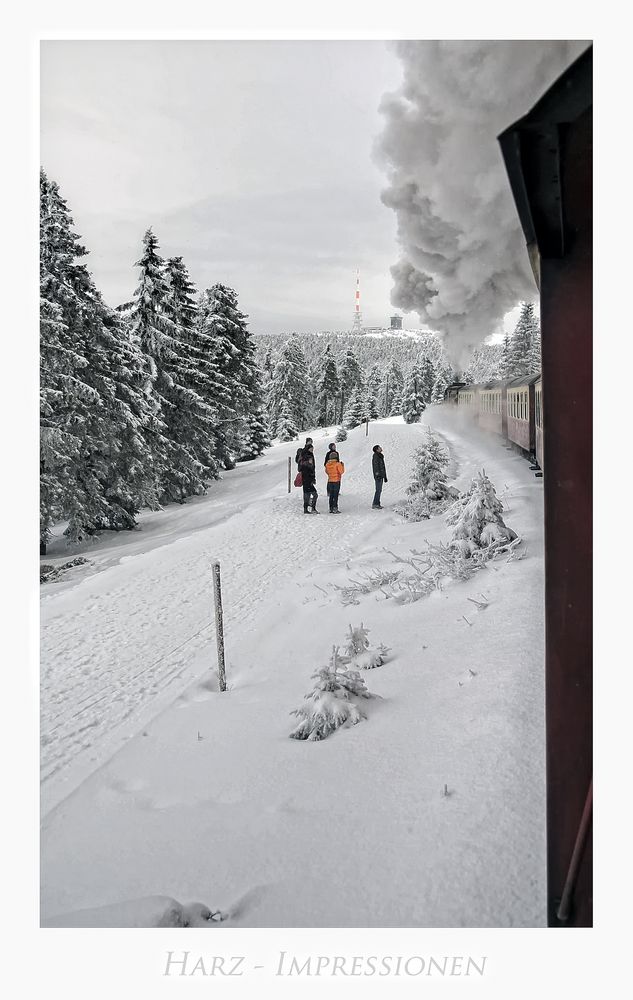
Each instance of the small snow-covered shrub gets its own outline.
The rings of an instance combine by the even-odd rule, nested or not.
[[[337,647],[333,648],[328,666],[319,668],[312,676],[315,681],[314,689],[305,696],[305,704],[290,713],[300,719],[299,723],[289,736],[294,739],[319,741],[324,739],[338,728],[357,724],[365,717],[356,700],[372,697],[358,671],[348,668],[349,658],[340,654]]]
[[[411,495],[403,504],[396,505],[394,510],[406,519],[412,522],[416,522],[430,518],[432,513],[430,500],[422,493]]]
[[[391,585],[396,582],[400,575],[400,571],[396,571],[385,569],[375,569],[361,576],[360,580],[352,579],[349,584],[344,586],[334,585],[335,589],[339,591],[341,596],[341,602],[345,605],[356,605],[360,604],[359,596],[364,595]]]
[[[383,644],[377,649],[371,649],[368,636],[369,630],[361,622],[360,626],[353,627],[350,623],[345,650],[345,654],[349,661],[350,666],[363,669],[372,669],[382,665],[385,660],[388,649]]]
[[[465,559],[474,558],[480,562],[499,552],[507,551],[509,545],[517,540],[517,533],[505,525],[502,517],[503,505],[497,496],[493,485],[483,469],[473,481],[469,491],[456,502],[448,512],[447,523],[454,526],[450,547],[458,551]]]
[[[335,439],[336,442],[342,442],[347,440],[347,433],[346,429],[342,426],[337,428]]]

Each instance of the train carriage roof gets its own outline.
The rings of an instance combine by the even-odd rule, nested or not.
[[[541,372],[529,375],[522,375],[507,381],[507,388],[515,388],[528,387],[534,384],[541,379]]]

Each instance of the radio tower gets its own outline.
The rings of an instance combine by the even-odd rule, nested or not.
[[[355,308],[353,321],[352,332],[357,333],[362,333],[362,316],[360,306],[360,292],[359,271],[357,268],[356,277]]]

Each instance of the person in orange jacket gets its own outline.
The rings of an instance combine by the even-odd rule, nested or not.
[[[325,465],[325,470],[328,477],[327,490],[329,501],[329,513],[339,513],[338,504],[338,499],[341,483],[341,478],[345,471],[344,465],[340,460],[339,455],[337,451],[330,451],[328,459]]]

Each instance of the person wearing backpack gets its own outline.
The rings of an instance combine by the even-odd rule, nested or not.
[[[329,513],[339,513],[338,504],[338,500],[341,483],[341,478],[345,471],[344,464],[340,461],[338,452],[335,450],[329,452],[329,458],[325,466],[325,470],[328,477],[327,490],[329,502]]]
[[[316,503],[318,496],[316,488],[316,474],[313,450],[313,445],[309,444],[302,451],[298,464],[298,468],[302,478],[304,513],[320,513],[316,508]]]
[[[383,484],[388,482],[387,478],[384,457],[381,446],[377,445],[373,446],[372,468],[375,484],[375,492],[372,505],[372,509],[383,509],[380,501]]]
[[[307,436],[306,441],[304,446],[300,446],[296,452],[295,461],[298,467],[300,462],[301,456],[304,451],[309,445],[313,445],[313,439]]]

